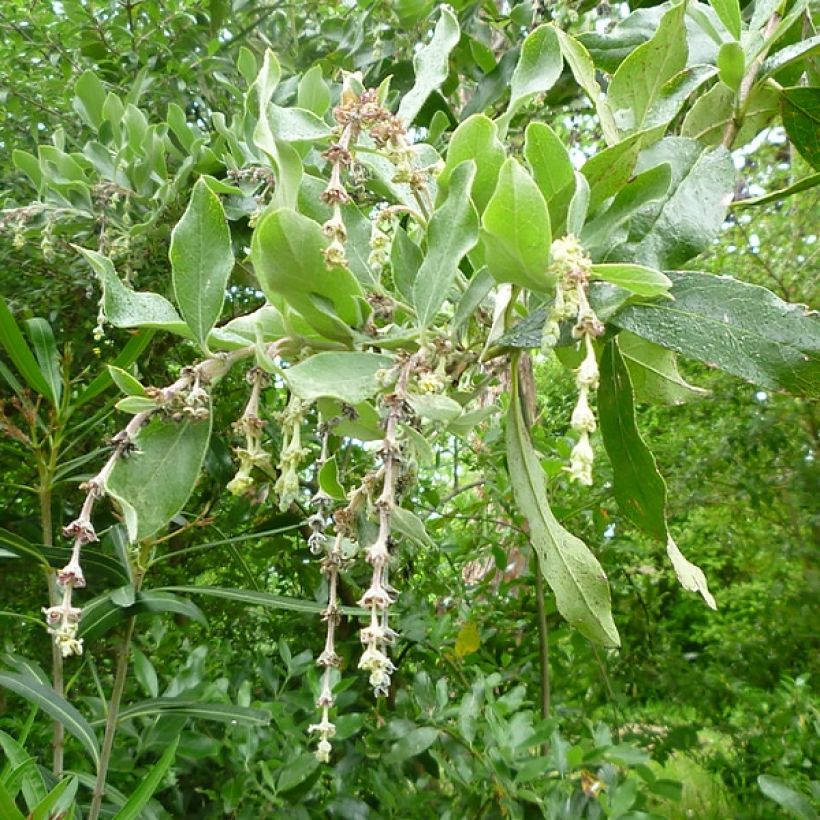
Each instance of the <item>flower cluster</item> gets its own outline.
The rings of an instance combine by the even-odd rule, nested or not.
[[[255,485],[252,473],[256,467],[270,475],[274,474],[269,454],[262,447],[262,434],[266,423],[259,415],[259,403],[262,386],[267,383],[269,376],[258,367],[248,370],[247,378],[251,386],[250,396],[242,415],[233,425],[233,430],[245,435],[245,446],[234,448],[239,460],[239,466],[235,475],[227,485],[228,491],[235,495],[243,495]]]
[[[569,471],[571,480],[587,485],[593,484],[592,471],[594,456],[590,436],[598,427],[589,401],[591,391],[597,389],[599,381],[599,372],[593,340],[604,332],[604,327],[591,307],[587,295],[587,289],[591,268],[591,261],[576,238],[570,235],[553,241],[551,249],[552,270],[556,276],[556,295],[544,331],[543,348],[553,348],[560,338],[560,322],[575,317],[575,323],[572,330],[573,338],[581,341],[584,347],[584,358],[576,373],[576,385],[578,389],[578,399],[571,417],[571,427],[580,436],[571,453]]]
[[[274,491],[278,496],[280,510],[286,511],[299,496],[299,465],[309,451],[301,445],[301,425],[304,418],[306,407],[295,395],[291,395],[288,404],[278,416],[281,426],[281,432],[283,444],[278,464],[279,476],[274,486]]]
[[[328,603],[322,614],[322,618],[326,625],[326,638],[325,647],[315,663],[323,669],[320,693],[316,701],[317,708],[321,709],[321,717],[319,723],[310,725],[308,731],[320,735],[315,754],[316,758],[321,762],[328,762],[331,750],[330,738],[334,737],[336,730],[335,724],[330,719],[330,710],[335,704],[335,698],[332,691],[333,670],[340,668],[342,658],[335,651],[335,632],[340,618],[338,600],[338,575],[342,562],[342,534],[338,531],[331,547],[327,550],[321,565],[322,571],[327,576],[328,586]]]
[[[204,418],[210,413],[210,396],[203,386],[224,374],[235,359],[249,354],[251,348],[208,359],[194,367],[184,368],[180,377],[171,385],[163,389],[148,388],[145,393],[156,402],[156,407],[135,414],[123,430],[112,437],[113,450],[101,470],[81,487],[86,493],[79,515],[63,529],[63,536],[74,540],[69,562],[57,573],[57,586],[62,589],[62,600],[57,604],[52,598],[49,607],[43,609],[48,630],[64,657],[82,654],[83,640],[77,637],[81,612],[72,602],[73,591],[86,585],[81,563],[82,546],[99,540],[91,520],[95,502],[104,495],[106,483],[118,461],[127,457],[135,450],[137,434],[155,413],[164,412],[174,420]]]

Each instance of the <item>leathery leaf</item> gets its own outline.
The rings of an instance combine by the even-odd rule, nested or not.
[[[620,646],[620,639],[612,617],[608,582],[602,567],[587,546],[581,540],[564,529],[554,516],[547,498],[543,471],[533,447],[524,420],[515,382],[506,427],[506,441],[508,465],[516,504],[529,523],[531,538],[545,579],[555,595],[558,610],[567,621],[589,639],[607,646]]]

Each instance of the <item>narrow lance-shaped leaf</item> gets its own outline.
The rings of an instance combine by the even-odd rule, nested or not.
[[[105,594],[84,605],[77,635],[85,640],[92,640],[103,635],[126,618],[138,616],[149,613],[169,612],[190,618],[204,626],[207,622],[201,610],[190,601],[163,589],[139,591],[135,594],[133,604],[129,606],[122,606],[112,601],[110,595]]]
[[[666,271],[673,284],[670,294],[674,301],[638,302],[624,306],[609,319],[612,323],[657,344],[720,369],[768,389],[784,389],[797,395],[820,396],[820,315],[804,306],[786,303],[765,288],[709,273]]]
[[[320,614],[326,607],[321,603],[253,590],[230,588],[223,588],[208,586],[172,586],[161,588],[154,591],[177,592],[194,595],[198,594],[235,601],[246,604],[314,614]],[[367,614],[365,610],[353,607],[340,607],[341,611],[346,614],[357,615]]]
[[[26,324],[28,332],[40,370],[49,385],[55,405],[59,405],[62,395],[63,382],[60,367],[60,359],[51,325],[44,318],[36,317],[27,320]]]
[[[478,214],[469,196],[476,169],[475,162],[467,161],[457,167],[450,178],[450,188],[447,200],[432,214],[427,231],[427,252],[415,280],[413,288],[413,303],[416,310],[419,324],[424,327],[433,320],[444,302],[456,276],[461,259],[474,247],[478,239]]]
[[[262,726],[270,724],[270,714],[262,710],[226,703],[204,702],[199,700],[166,697],[162,698],[154,698],[131,704],[119,712],[119,723],[143,717],[153,717],[159,714],[175,714],[205,720],[250,726]],[[104,719],[100,719],[95,722],[104,725]]]
[[[20,374],[32,389],[54,402],[54,395],[48,382],[44,377],[35,357],[26,342],[4,298],[0,298],[0,344],[5,350]]]
[[[482,219],[482,235],[484,243],[486,266],[497,282],[514,284],[540,292],[546,292],[554,283],[554,277],[548,273],[551,239],[550,221],[546,201],[531,176],[515,159],[509,158],[502,166],[495,191],[487,206]]]
[[[552,512],[547,499],[544,474],[525,426],[516,385],[514,382],[507,421],[506,438],[508,465],[516,504],[529,523],[532,543],[537,555],[544,577],[555,595],[558,610],[570,624],[591,640],[610,646],[619,646],[620,640],[612,617],[608,582],[604,572],[596,558],[584,543],[561,526]]]
[[[406,124],[411,124],[430,94],[444,83],[449,72],[449,55],[458,42],[461,34],[458,20],[448,6],[441,6],[441,12],[431,41],[414,55],[413,62],[416,78],[413,88],[403,97],[398,110],[398,115]]]
[[[164,526],[182,509],[192,492],[200,471],[210,439],[211,417],[209,412],[207,421],[192,421],[170,422],[155,418],[139,431],[134,440],[135,449],[125,458],[119,459],[105,482],[105,491],[119,503],[123,511],[129,537],[133,541],[138,541],[151,535]]]
[[[601,361],[601,380],[598,392],[598,406],[602,436],[613,470],[614,493],[622,512],[637,526],[666,545],[668,555],[678,578],[685,590],[700,592],[709,607],[716,608],[715,600],[709,591],[705,576],[700,568],[685,559],[668,530],[666,518],[666,484],[659,472],[654,457],[638,431],[635,419],[634,398],[628,370],[620,353],[616,340],[612,340],[605,346]]]
[[[198,343],[207,350],[206,339],[221,314],[227,284],[234,264],[230,232],[220,200],[203,179],[199,179],[194,187],[188,207],[172,233],[169,254],[171,263],[174,294],[182,315]]]
[[[142,780],[139,785],[131,795],[127,801],[114,816],[115,820],[138,820],[142,815],[142,810],[159,787],[167,771],[173,763],[180,736],[176,736],[167,747],[161,757]]]
[[[61,723],[69,733],[77,738],[91,757],[95,765],[99,764],[100,753],[97,738],[91,727],[79,711],[50,687],[44,685],[30,675],[4,671],[0,671],[0,687],[5,687],[40,707],[53,718]]]

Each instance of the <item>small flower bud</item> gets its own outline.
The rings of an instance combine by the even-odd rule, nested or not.
[[[595,417],[590,407],[588,397],[588,389],[582,387],[579,394],[578,401],[573,411],[571,419],[571,427],[578,432],[585,432],[590,433],[594,432],[597,426]]]

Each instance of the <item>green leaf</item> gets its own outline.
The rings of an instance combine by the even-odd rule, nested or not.
[[[31,808],[39,803],[46,797],[47,789],[41,771],[32,758],[30,758],[20,743],[5,732],[0,731],[0,745],[8,762],[20,775],[14,779],[20,780],[20,785],[27,807]],[[5,785],[9,784],[13,778],[5,779]]]
[[[288,108],[270,104],[267,110],[267,122],[272,133],[278,141],[285,143],[306,144],[324,141],[331,135],[331,130],[323,120],[310,111],[298,108]]]
[[[799,820],[816,820],[818,815],[808,797],[801,793],[794,790],[782,779],[766,774],[762,774],[757,777],[758,786],[765,796],[774,801],[793,817],[799,818]]]
[[[176,736],[167,747],[159,760],[145,776],[141,778],[139,785],[124,804],[114,816],[115,820],[138,820],[142,815],[142,811],[160,785],[166,773],[173,763],[180,737]]]
[[[338,467],[335,456],[331,456],[322,465],[318,473],[318,481],[320,489],[331,498],[338,500],[346,500],[346,493],[339,479],[339,474]]]
[[[706,395],[708,391],[687,383],[679,373],[675,353],[626,331],[622,331],[618,336],[618,343],[621,353],[628,368],[636,399],[645,402],[673,405],[678,405]]]
[[[205,720],[250,726],[267,726],[270,722],[270,714],[263,710],[223,703],[211,703],[198,700],[167,697],[165,698],[154,698],[138,702],[121,709],[118,718],[119,723],[139,718],[173,714]],[[103,724],[105,720],[99,719],[96,723]]]
[[[644,121],[644,129],[659,127],[665,130],[668,125],[678,114],[691,95],[716,74],[715,68],[707,65],[692,65],[674,75],[663,84]]]
[[[459,417],[462,411],[461,405],[453,399],[445,395],[428,393],[430,394],[409,394],[407,400],[416,415],[436,421],[447,422]]]
[[[354,274],[345,268],[336,267],[328,268],[322,252],[329,244],[319,224],[289,208],[281,208],[269,214],[260,221],[253,235],[251,258],[262,289],[270,301],[276,303],[280,295],[317,331],[327,338],[348,342],[352,337],[352,327],[358,327],[363,320],[361,305],[362,290]],[[327,304],[324,310],[319,305],[317,298]]]
[[[321,397],[330,397],[354,405],[366,400],[379,391],[383,386],[376,376],[381,371],[390,368],[394,362],[389,356],[364,352],[321,352],[286,370],[284,374],[292,391],[304,401],[314,401]]]
[[[640,130],[653,103],[660,93],[662,86],[676,74],[686,67],[688,52],[684,24],[685,4],[681,3],[668,10],[661,19],[656,33],[649,41],[637,47],[620,65],[612,77],[607,94],[608,101],[613,111],[616,125],[621,133],[627,134]]]
[[[547,203],[570,186],[574,186],[575,181],[574,171],[568,150],[555,132],[546,123],[530,122],[525,131],[524,156],[537,185]]]
[[[150,342],[155,332],[147,328],[133,334],[128,342],[112,362],[113,365],[122,368],[128,367],[135,361]],[[87,387],[80,393],[79,397],[75,402],[75,406],[79,407],[94,398],[109,387],[112,380],[110,374],[105,370],[97,375]]]
[[[20,812],[15,803],[13,798],[4,785],[0,782],[0,812],[5,819],[10,820],[26,820],[26,817]]]
[[[789,186],[758,197],[739,200],[733,202],[731,207],[734,210],[744,209],[782,200],[792,195],[815,187],[820,184],[820,172],[805,177]]]
[[[297,97],[297,106],[310,111],[320,117],[328,110],[331,100],[330,89],[324,80],[321,66],[317,64],[311,67],[301,78],[298,84]]]
[[[103,595],[84,605],[77,635],[86,640],[93,640],[102,635],[126,618],[139,616],[148,613],[169,612],[187,617],[205,626],[207,623],[201,610],[192,602],[172,594],[166,589],[140,591],[135,594],[133,606],[123,607],[113,602],[108,594]]]
[[[476,426],[501,410],[497,405],[487,405],[474,410],[464,412],[458,417],[452,420],[447,427],[448,431],[460,436],[466,436]]]
[[[46,797],[32,809],[26,820],[50,820],[54,817],[65,817],[73,803],[79,781],[74,777],[66,777],[57,784]]]
[[[672,285],[671,280],[661,272],[645,266],[621,263],[592,264],[592,278],[606,281],[644,297],[662,296],[667,294]]]
[[[550,221],[546,201],[531,176],[515,159],[509,158],[502,166],[495,191],[487,206],[482,218],[482,236],[487,267],[497,282],[507,282],[541,292],[546,292],[554,283],[554,278],[548,273],[551,239]]]
[[[654,457],[638,431],[635,419],[634,398],[628,369],[620,353],[616,340],[612,340],[604,347],[600,364],[600,384],[597,397],[600,424],[603,441],[613,469],[614,494],[620,508],[629,520],[641,529],[665,543],[667,535],[666,514],[666,485],[658,470]]]
[[[305,752],[286,764],[278,778],[277,783],[277,790],[281,792],[285,792],[296,787],[302,783],[314,773],[320,765],[314,753]]]
[[[108,363],[107,368],[109,373],[116,386],[127,396],[136,396],[141,397],[145,396],[145,388],[134,376],[121,368]]]
[[[553,25],[541,25],[531,32],[524,40],[510,84],[511,92],[510,100],[506,116],[510,117],[536,94],[548,91],[560,77],[563,66],[563,59],[558,38]]]
[[[681,136],[692,138],[709,145],[721,145],[726,129],[735,118],[736,93],[722,83],[718,83],[697,99],[688,111],[681,128]],[[779,94],[773,89],[760,84],[752,88],[744,110],[743,124],[734,139],[733,146],[738,147],[752,140],[778,112]]]
[[[589,213],[594,214],[601,204],[618,193],[632,176],[642,146],[647,138],[647,132],[639,132],[593,155],[580,169],[590,185]]]
[[[717,64],[720,80],[736,94],[739,90],[745,71],[745,54],[739,43],[730,41],[722,44],[719,51]]]
[[[194,595],[198,594],[235,601],[246,604],[313,614],[320,614],[325,608],[326,604],[253,590],[229,588],[221,588],[209,586],[172,586],[161,588],[155,591],[178,592]],[[360,615],[366,611],[355,607],[341,607],[341,611],[350,615]]]
[[[442,205],[435,210],[428,223],[427,236],[427,252],[413,284],[413,302],[420,326],[428,326],[435,317],[446,298],[456,276],[461,259],[475,246],[478,240],[478,215],[469,195],[477,167],[473,161],[467,161],[460,164],[453,172],[449,181],[449,193]]]
[[[195,185],[186,211],[172,231],[169,254],[175,298],[181,313],[197,342],[207,350],[206,342],[209,333],[221,314],[225,292],[234,263],[229,229],[220,200],[210,189],[204,179],[199,179]]]
[[[136,292],[124,285],[117,275],[111,260],[97,252],[75,246],[86,258],[100,282],[103,292],[102,308],[108,321],[117,328],[147,327],[167,330],[179,335],[190,336],[189,329],[179,316],[171,303],[159,294],[147,292]]]
[[[134,674],[138,682],[145,692],[151,697],[157,698],[159,690],[159,683],[157,674],[153,665],[146,655],[139,649],[135,646],[132,646],[132,650],[134,669]]]
[[[666,520],[666,484],[659,472],[653,455],[640,435],[635,421],[634,398],[628,370],[619,351],[616,340],[612,340],[605,346],[601,361],[601,381],[598,393],[598,406],[602,436],[613,470],[614,493],[620,509],[636,526],[666,544],[667,552],[680,583],[686,590],[700,593],[709,607],[715,609],[716,605],[702,570],[685,559],[668,531]]]
[[[568,206],[566,216],[566,225],[567,233],[577,236],[582,232],[587,216],[589,210],[590,194],[590,188],[585,176],[575,171],[575,188]]]
[[[422,753],[432,746],[438,738],[439,730],[434,727],[416,727],[411,730],[392,745],[384,759],[386,763],[392,764],[399,763]]]
[[[26,327],[41,372],[48,383],[55,406],[59,406],[62,395],[63,382],[60,367],[60,359],[51,325],[43,318],[36,317],[26,320]]]
[[[449,189],[450,176],[463,161],[474,160],[476,167],[476,171],[471,190],[472,198],[479,214],[483,212],[495,188],[499,172],[506,156],[504,145],[498,138],[497,125],[484,114],[474,114],[462,122],[453,133],[448,146],[445,166],[437,180],[439,200],[443,200]]]
[[[143,396],[128,396],[116,402],[115,406],[118,410],[135,415],[147,411],[157,410],[157,405],[156,401]]]
[[[716,13],[718,17],[735,40],[739,40],[741,35],[741,14],[738,0],[709,0],[710,4]]]
[[[135,449],[125,458],[119,458],[105,482],[105,490],[122,508],[130,541],[137,542],[152,535],[167,524],[185,505],[196,483],[210,441],[211,417],[210,412],[207,421],[192,421],[170,422],[154,417],[137,434],[134,441]]]
[[[0,297],[0,344],[6,351],[15,367],[31,388],[41,395],[49,399],[52,403],[56,403],[50,384],[44,376],[35,357],[26,343],[22,334],[4,298]]]
[[[820,170],[820,87],[795,87],[783,89],[781,93],[781,109],[783,124],[789,138],[806,161],[816,170]]]
[[[35,678],[27,674],[21,674],[0,670],[0,686],[9,689],[39,707],[57,721],[61,723],[70,734],[77,738],[91,757],[95,765],[99,765],[99,748],[96,736],[90,725],[78,710],[50,687],[44,685]]]
[[[612,110],[597,80],[593,60],[585,45],[559,28],[555,29],[558,38],[563,56],[573,75],[576,82],[587,95],[595,108],[607,145],[614,145],[619,141],[619,135],[615,123]]]
[[[474,273],[456,308],[452,323],[453,328],[457,329],[467,322],[488,295],[495,285],[495,281],[486,267],[482,267]]]
[[[93,129],[98,130],[103,120],[103,108],[106,97],[106,92],[101,82],[95,73],[89,69],[84,72],[78,79],[74,88],[76,96],[73,102],[74,108],[81,117]]]
[[[409,92],[403,97],[398,110],[398,117],[410,126],[416,116],[431,93],[442,85],[447,78],[449,71],[449,55],[460,39],[460,29],[458,20],[448,6],[441,6],[440,16],[430,42],[416,52],[413,58],[413,65],[415,73],[415,83]]]
[[[391,517],[391,528],[396,532],[412,541],[420,546],[436,546],[429,535],[423,522],[416,514],[411,511],[401,507],[394,507]]]
[[[253,52],[245,46],[241,46],[239,49],[236,62],[237,69],[245,81],[250,85],[255,81],[258,73],[258,67],[256,58]]]
[[[589,254],[595,259],[601,251],[608,249],[611,235],[638,211],[649,203],[660,199],[666,195],[671,184],[671,166],[667,163],[662,163],[630,178],[618,192],[605,211],[585,225],[580,234],[580,240]]]
[[[423,255],[420,249],[401,226],[396,226],[393,241],[391,247],[391,266],[395,284],[401,296],[409,301],[412,301],[413,284],[423,261]]]
[[[735,170],[729,152],[723,147],[708,149],[696,141],[670,136],[642,152],[635,169],[640,172],[666,162],[671,166],[672,182],[664,198],[648,205],[634,214],[630,222],[629,241],[616,246],[606,260],[638,263],[661,270],[678,267],[709,246],[719,232],[734,192]]]
[[[273,51],[268,48],[265,52],[262,65],[250,91],[256,94],[257,100],[257,110],[262,110],[267,106],[278,84],[281,77],[281,69],[278,61]]]
[[[512,389],[506,432],[507,460],[516,504],[529,523],[531,540],[539,561],[544,577],[555,595],[557,608],[564,618],[590,640],[609,646],[618,646],[620,642],[617,630],[612,619],[609,589],[605,573],[595,557],[582,541],[565,530],[556,519],[548,503],[544,473],[525,426],[518,394],[516,377]]]
[[[820,395],[820,316],[804,307],[784,302],[767,289],[723,276],[697,272],[667,272],[673,283],[670,293],[674,301],[628,304],[610,318],[611,322],[650,341],[769,389],[783,389],[798,395]]]
[[[212,329],[208,342],[210,346],[228,350],[233,350],[256,344],[260,339],[262,343],[270,343],[281,339],[287,335],[284,320],[279,310],[272,305],[267,304],[252,313],[238,317],[217,328]]]
[[[820,35],[814,35],[785,47],[766,59],[761,67],[759,78],[763,79],[772,75],[801,59],[813,57],[820,53]]]

